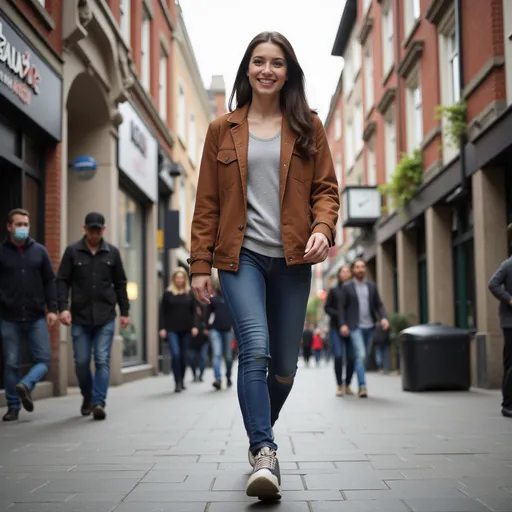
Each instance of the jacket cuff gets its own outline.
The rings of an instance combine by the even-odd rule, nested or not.
[[[322,222],[320,222],[314,227],[313,232],[314,233],[321,233],[323,234],[327,237],[329,244],[330,247],[334,246],[334,239],[333,234],[331,230],[328,225]]]
[[[190,273],[191,275],[198,274],[204,274],[211,275],[211,265],[208,261],[202,260],[196,260],[190,264]]]

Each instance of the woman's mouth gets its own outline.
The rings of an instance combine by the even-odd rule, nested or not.
[[[275,80],[269,79],[258,79],[258,80],[262,85],[267,86],[272,86],[275,82]]]

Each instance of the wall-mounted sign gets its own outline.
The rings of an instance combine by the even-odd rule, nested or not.
[[[87,180],[93,177],[96,173],[97,167],[97,163],[95,159],[90,156],[85,155],[76,157],[70,165],[70,167],[79,178],[83,180]]]
[[[141,118],[129,102],[125,102],[119,105],[119,109],[123,117],[123,121],[119,128],[118,163],[120,170],[129,177],[151,201],[157,202],[158,198],[158,145],[156,140],[152,135]]]
[[[374,224],[379,218],[381,214],[381,195],[377,187],[365,186],[346,186],[342,192],[342,198],[343,209],[342,222],[344,227],[361,227]]]
[[[62,80],[45,62],[38,53],[24,38],[4,15],[0,11],[0,94],[16,107],[22,111],[41,128],[57,140],[61,140],[61,106]]]

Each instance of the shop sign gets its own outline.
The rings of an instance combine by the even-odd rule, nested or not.
[[[61,90],[62,80],[42,59],[17,30],[0,13],[0,95],[5,97],[43,129],[57,140],[61,140]]]
[[[158,145],[156,140],[152,135],[141,118],[129,102],[125,102],[119,105],[119,109],[123,117],[123,121],[119,128],[118,164],[121,171],[125,173],[153,203],[158,201]]]

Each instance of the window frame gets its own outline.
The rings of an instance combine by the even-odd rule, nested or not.
[[[382,54],[384,76],[387,76],[391,70],[394,64],[394,30],[393,11],[391,2],[388,0],[383,4],[382,11],[382,48],[383,56]]]
[[[120,0],[120,14],[119,29],[121,34],[128,46],[131,46],[131,0]]]
[[[140,47],[141,59],[141,82],[145,90],[149,93],[151,86],[151,16],[145,4],[143,4],[141,30],[141,43]],[[144,50],[147,43],[147,51]]]
[[[364,84],[365,92],[365,110],[367,114],[374,105],[374,65],[372,51],[371,40],[371,36],[369,36],[364,47],[364,74],[365,86]]]
[[[159,63],[159,113],[162,120],[167,121],[168,95],[168,57],[167,50],[161,44]],[[162,71],[162,66],[165,68]],[[162,81],[162,76],[164,78]]]
[[[178,80],[178,117],[177,124],[178,132],[178,136],[184,145],[186,143],[186,134],[187,130],[186,113],[186,94],[185,89],[181,80]]]

